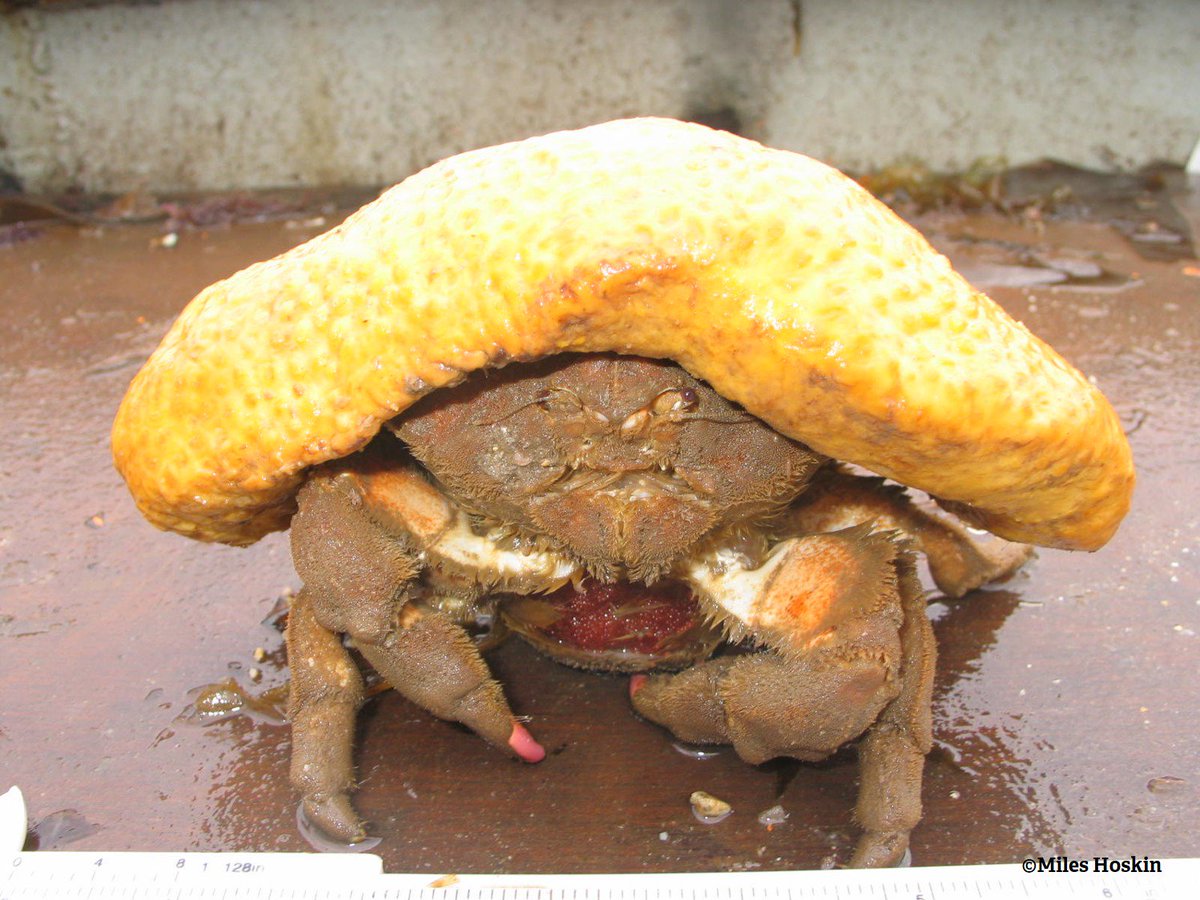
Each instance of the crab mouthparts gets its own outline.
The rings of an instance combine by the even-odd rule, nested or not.
[[[659,668],[682,668],[708,656],[720,638],[720,632],[706,624],[695,596],[688,586],[676,581],[659,582],[653,585],[587,580],[578,586],[569,584],[549,594],[538,596],[518,596],[505,600],[500,608],[507,624],[545,654],[573,666],[619,672],[633,672]]]
[[[641,472],[624,474],[615,479],[548,494],[530,505],[530,512],[539,529],[565,544],[588,570],[605,582],[626,578],[632,581],[651,581],[665,573],[673,561],[712,527],[714,519],[710,506],[679,481],[660,475]]]

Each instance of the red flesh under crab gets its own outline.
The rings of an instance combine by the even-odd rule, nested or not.
[[[539,648],[562,661],[581,666],[618,671],[635,671],[663,666],[680,668],[708,655],[717,640],[717,632],[705,625],[697,599],[688,587],[678,582],[660,582],[650,586],[622,581],[608,584],[588,579],[579,589],[570,584],[541,597],[520,597],[504,608],[511,625]]]
[[[698,611],[695,599],[687,588],[677,583],[649,586],[620,582],[606,585],[595,581],[585,583],[581,592],[569,584],[544,598],[555,606],[561,617],[545,630],[547,635],[581,650],[590,651],[625,650],[636,653],[653,654],[661,651],[670,639],[686,631],[696,622]]]

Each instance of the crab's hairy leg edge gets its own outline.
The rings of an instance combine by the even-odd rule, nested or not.
[[[641,716],[667,728],[681,741],[697,744],[726,744],[731,740],[720,690],[721,681],[738,658],[726,656],[695,665],[676,674],[651,676],[639,675],[630,680],[630,695],[634,708]]]

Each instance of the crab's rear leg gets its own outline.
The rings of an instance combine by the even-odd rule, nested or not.
[[[827,532],[869,522],[877,529],[894,529],[906,535],[927,558],[931,575],[937,587],[947,595],[956,598],[989,582],[1006,579],[1034,555],[1031,547],[993,537],[985,541],[976,541],[962,525],[947,514],[936,515],[919,508],[901,487],[874,476],[858,476],[838,467],[830,467],[819,474],[787,515],[787,529],[794,534]]]
[[[751,570],[719,552],[693,561],[687,577],[735,632],[749,633],[769,649],[749,656],[723,657],[677,675],[635,679],[631,687],[635,709],[687,741],[731,744],[742,758],[755,764],[780,755],[818,761],[861,735],[863,779],[857,813],[866,831],[852,863],[873,866],[895,864],[906,850],[909,830],[919,821],[922,763],[930,744],[929,698],[935,651],[909,555],[891,535],[859,527],[832,534],[789,539],[777,546],[764,564]]]
[[[353,785],[352,744],[355,716],[362,699],[362,680],[338,635],[348,634],[364,657],[404,696],[442,718],[460,722],[525,761],[538,761],[545,753],[516,719],[467,632],[439,612],[419,610],[409,602],[420,566],[420,554],[452,517],[438,494],[416,488],[420,476],[403,471],[375,472],[376,481],[348,467],[313,474],[300,492],[292,529],[293,559],[304,584],[289,620],[288,647],[292,681],[290,704],[293,734],[292,782],[302,794],[309,819],[333,836],[352,843],[365,836],[365,829],[349,803],[348,794]]]

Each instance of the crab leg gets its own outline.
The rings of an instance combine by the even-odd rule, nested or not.
[[[406,543],[403,534],[391,535],[380,526],[360,489],[341,473],[312,476],[298,494],[298,509],[292,520],[291,539],[293,563],[309,594],[316,620],[329,631],[351,635],[357,640],[373,644],[383,640],[392,629],[396,615],[409,594],[420,565],[415,547]]]
[[[761,564],[752,569],[738,551],[720,547],[691,560],[681,574],[707,603],[711,615],[728,627],[735,638],[750,636],[767,646],[786,651],[807,652],[837,636],[839,626],[856,619],[894,618],[899,625],[899,612],[887,613],[889,602],[894,595],[896,577],[894,563],[902,548],[893,532],[873,532],[868,525],[860,525],[829,534],[808,535],[779,542]]]
[[[789,539],[778,545],[763,564],[752,570],[722,550],[693,562],[686,576],[717,618],[735,633],[752,635],[769,649],[766,653],[722,657],[676,675],[637,679],[632,687],[636,709],[672,729],[680,738],[701,743],[732,743],[741,757],[755,764],[782,754],[812,761],[823,758],[864,731],[898,694],[903,614],[900,605],[898,563],[907,557],[891,536],[859,527],[832,534]]]
[[[431,530],[438,531],[438,497],[401,491],[398,497],[376,482],[365,482],[348,467],[312,476],[300,493],[292,527],[293,558],[304,585],[289,617],[288,647],[292,681],[290,709],[293,734],[292,782],[303,795],[305,811],[316,825],[338,838],[352,843],[365,837],[365,829],[347,799],[353,784],[352,745],[355,717],[362,700],[362,680],[337,634],[349,634],[360,652],[399,693],[438,716],[463,723],[488,740],[528,762],[540,761],[545,752],[513,715],[500,687],[465,631],[440,612],[420,609],[410,601],[419,591],[416,583]],[[412,527],[402,527],[405,514]]]
[[[906,850],[909,831],[920,819],[920,790],[923,760],[931,742],[929,707],[935,650],[910,556],[891,535],[860,526],[841,532],[784,540],[757,569],[748,569],[731,554],[716,552],[693,562],[687,577],[734,630],[758,636],[769,648],[757,654],[722,657],[674,676],[636,677],[630,687],[635,710],[692,743],[730,743],[747,762],[759,763],[780,755],[813,761],[827,757],[845,743],[861,736],[862,785],[857,813],[865,831],[851,864],[870,867],[896,863]]]
[[[903,649],[899,694],[883,711],[858,744],[860,788],[855,817],[864,830],[849,864],[859,868],[898,865],[907,850],[909,834],[922,817],[921,790],[924,760],[932,747],[931,701],[936,659],[936,644],[917,580],[907,559],[899,561],[899,589],[904,618],[900,636]]]
[[[375,669],[402,695],[440,718],[464,724],[492,744],[508,748],[525,762],[539,762],[546,753],[515,718],[498,683],[492,678],[487,666],[467,633],[441,613],[408,606],[401,611],[396,629],[378,644],[358,643],[358,648]]]
[[[423,566],[440,590],[477,597],[492,591],[523,593],[532,590],[544,591],[558,587],[580,574],[580,565],[558,553],[547,551],[501,549],[494,540],[473,530],[468,516],[422,475],[414,464],[387,460],[383,462],[368,457],[354,464],[339,466],[321,479],[329,491],[345,493],[352,508],[362,510],[352,517],[375,543],[386,542],[384,557],[395,557],[399,546],[409,551],[412,566]],[[343,502],[341,512],[348,512]]]
[[[792,656],[767,651],[743,656],[717,658],[674,675],[637,676],[630,687],[636,712],[670,729],[675,736],[690,743],[731,744],[742,759],[755,765],[783,755],[810,762],[824,759],[867,730],[896,693],[895,674],[887,665],[863,658],[845,664],[820,654]]]
[[[286,635],[290,667],[289,714],[293,735],[290,774],[292,785],[303,794],[304,810],[310,820],[325,832],[350,844],[366,838],[365,828],[349,802],[348,793],[354,786],[352,751],[355,718],[363,699],[363,682],[357,668],[337,636],[318,623],[308,594],[304,589],[292,600]]]
[[[786,528],[794,534],[828,532],[868,522],[877,530],[890,529],[901,531],[927,557],[932,578],[939,589],[950,597],[957,598],[984,584],[1009,577],[1034,555],[1032,547],[995,538],[982,542],[974,540],[960,523],[946,515],[935,515],[918,508],[900,485],[888,484],[881,478],[854,475],[840,468],[829,468],[819,474],[788,513]]]
[[[299,494],[299,509],[292,523],[293,557],[311,601],[316,622],[329,631],[348,633],[363,656],[404,696],[440,717],[464,723],[494,745],[505,746],[526,761],[539,761],[544,753],[515,717],[468,634],[441,612],[421,609],[409,601],[422,590],[414,583],[417,572],[432,559],[447,566],[457,561],[452,555],[437,552],[444,546],[474,548],[467,539],[474,537],[445,499],[405,465],[359,471],[349,464],[326,475],[313,476]],[[498,581],[522,577],[518,554],[509,553],[489,576]],[[481,586],[442,572],[449,585],[464,592],[481,591]],[[531,569],[545,561],[527,563]]]
[[[545,752],[516,720],[478,650],[464,630],[440,612],[422,609],[404,601],[417,590],[412,583],[421,566],[437,571],[431,578],[440,588],[471,596],[498,585],[510,589],[530,579],[566,580],[575,567],[550,554],[492,550],[486,540],[473,533],[463,515],[410,465],[367,459],[312,478],[301,492],[300,508],[292,524],[295,564],[306,584],[322,585],[322,607],[333,621],[328,626],[349,633],[364,656],[402,695],[438,716],[467,725],[491,743],[507,747],[526,762],[540,761]],[[328,559],[332,547],[338,556]]]

